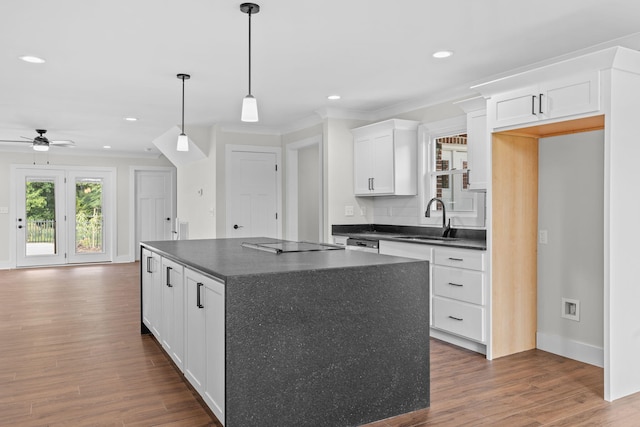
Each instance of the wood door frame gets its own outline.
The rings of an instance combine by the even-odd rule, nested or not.
[[[130,166],[129,171],[129,193],[130,197],[129,208],[129,222],[131,231],[129,234],[129,254],[124,262],[134,262],[140,254],[140,250],[136,243],[137,230],[136,227],[136,206],[137,202],[136,187],[136,177],[138,172],[154,172],[163,171],[170,172],[171,178],[171,196],[172,200],[171,204],[172,216],[175,220],[177,216],[177,172],[175,167],[167,166]]]
[[[241,152],[268,153],[275,154],[278,167],[276,174],[276,204],[279,215],[277,221],[277,238],[282,239],[282,166],[282,151],[280,147],[272,146],[257,146],[247,145],[229,144],[225,146],[225,232],[224,236],[227,236],[227,231],[231,225],[229,210],[230,185],[231,181],[231,156],[233,152]]]
[[[323,156],[323,148],[322,135],[318,135],[297,141],[286,146],[286,175],[285,179],[286,197],[286,235],[287,239],[294,240],[298,240],[298,183],[299,179],[298,170],[298,158],[299,150],[317,145],[319,161],[319,175],[318,179],[319,189],[319,231],[318,238],[320,243],[323,239],[325,234],[323,198],[324,191]]]

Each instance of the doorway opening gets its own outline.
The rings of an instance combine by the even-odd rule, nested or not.
[[[286,160],[287,164],[286,183],[286,207],[287,239],[322,242],[324,234],[323,183],[323,164],[322,135],[312,137],[287,145]]]

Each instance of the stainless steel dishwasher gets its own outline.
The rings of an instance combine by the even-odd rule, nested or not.
[[[353,238],[348,238],[346,244],[346,250],[354,250],[367,252],[374,253],[378,253],[379,249],[379,240],[373,240]]]

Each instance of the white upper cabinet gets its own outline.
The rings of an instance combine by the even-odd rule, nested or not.
[[[490,98],[488,104],[494,116],[494,128],[504,127],[560,118],[575,115],[599,111],[600,107],[599,73],[594,71],[589,73],[571,76],[566,78],[529,86],[519,89],[495,95]]]
[[[417,195],[417,132],[418,122],[398,119],[393,119],[351,130],[354,136],[354,193],[358,196],[396,195]]]
[[[489,154],[486,109],[467,113],[467,141],[468,173],[469,190],[486,190],[489,180]]]

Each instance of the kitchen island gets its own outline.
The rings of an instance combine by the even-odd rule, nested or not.
[[[142,247],[141,277],[142,333],[152,332],[212,410],[225,426],[355,426],[428,407],[430,402],[429,385],[429,262],[336,249],[277,253],[243,247],[242,243],[279,243],[274,239],[252,238],[143,242]],[[193,333],[200,318],[203,324],[201,339]]]

